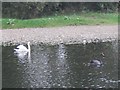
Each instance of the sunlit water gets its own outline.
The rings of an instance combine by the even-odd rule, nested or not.
[[[117,88],[119,80],[118,79],[118,47],[117,42],[113,41],[113,42],[96,43],[82,44],[78,44],[68,45],[62,44],[50,46],[51,45],[31,45],[31,53],[16,54],[15,55],[13,49],[17,46],[10,46],[2,47],[2,87],[5,88],[93,88],[91,87],[98,88]],[[88,63],[94,59],[101,60],[104,64],[100,67],[92,67],[88,66]]]

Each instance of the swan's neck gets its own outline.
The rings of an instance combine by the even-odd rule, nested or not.
[[[30,53],[30,44],[28,42],[28,50]]]

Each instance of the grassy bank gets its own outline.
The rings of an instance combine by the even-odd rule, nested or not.
[[[119,23],[118,22],[118,14],[116,13],[105,13],[107,14],[103,13],[83,13],[85,14],[81,13],[83,14],[72,15],[68,15],[64,16],[66,15],[53,16],[41,18],[33,19],[22,20],[16,19],[11,19],[3,18],[2,21],[2,27],[3,29],[18,28],[28,28],[43,27],[48,27],[63,26],[68,26],[72,25],[70,26],[77,25],[109,25],[107,24],[111,25]]]

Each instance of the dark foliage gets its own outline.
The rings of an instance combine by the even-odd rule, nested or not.
[[[8,18],[15,18],[24,19],[37,18],[45,16],[54,15],[62,14],[66,14],[86,12],[102,12],[106,13],[111,12],[117,12],[118,8],[118,3],[116,2],[3,2],[2,5],[2,13],[3,17]]]

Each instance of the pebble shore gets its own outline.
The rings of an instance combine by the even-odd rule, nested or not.
[[[29,40],[31,43],[32,44],[40,43],[47,44],[53,44],[51,45],[62,43],[70,44],[79,43],[89,43],[95,41],[100,41],[98,40],[107,41],[114,40],[118,39],[118,25],[111,25],[113,26],[108,25],[104,25],[88,26],[85,25],[81,26],[71,26],[59,27],[43,28],[32,28],[16,29],[10,29],[0,30],[0,34],[1,32],[2,34],[0,38],[0,42],[2,45],[6,45],[15,44],[27,43]]]

